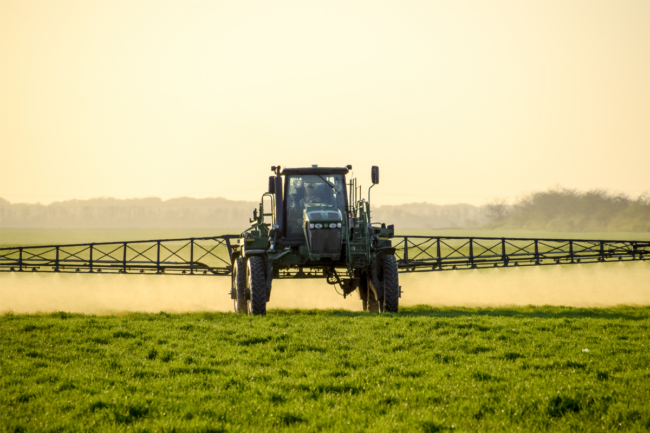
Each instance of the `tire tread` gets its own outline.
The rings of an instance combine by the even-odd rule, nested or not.
[[[266,285],[264,267],[264,262],[262,258],[258,256],[253,256],[248,259],[248,282],[250,286],[251,296],[251,315],[266,315],[266,300],[267,302]]]
[[[382,256],[383,272],[384,296],[384,311],[387,312],[398,313],[399,307],[399,299],[400,291],[397,262],[394,255],[386,254]]]
[[[236,274],[234,279],[236,292],[236,312],[242,314],[248,314],[248,303],[246,297],[246,263],[244,258],[238,257],[235,262],[235,274]]]

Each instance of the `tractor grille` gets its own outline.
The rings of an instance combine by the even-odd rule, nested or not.
[[[309,229],[308,233],[310,250],[312,254],[338,254],[341,250],[341,229]]]

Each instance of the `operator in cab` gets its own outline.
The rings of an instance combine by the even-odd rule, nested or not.
[[[300,201],[300,207],[304,209],[308,205],[314,204],[318,204],[322,203],[322,199],[316,194],[316,186],[312,183],[307,183],[305,189],[305,195]]]

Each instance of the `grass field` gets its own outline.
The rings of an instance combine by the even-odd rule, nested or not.
[[[2,431],[274,431],[280,429],[303,431],[420,431],[424,432],[477,430],[542,431],[610,430],[643,431],[650,429],[650,308],[575,309],[559,307],[483,309],[412,307],[397,315],[326,311],[299,311],[271,310],[267,317],[249,317],[226,313],[160,314],[131,314],[119,316],[93,316],[66,314],[0,316],[1,359],[0,416]]]
[[[149,314],[137,313],[103,316],[62,313],[31,315],[0,314],[0,431],[273,431],[281,429],[301,431],[541,431],[609,430],[646,431],[650,429],[650,367],[649,343],[650,307],[586,309],[560,307],[464,308],[407,307],[398,315],[376,315],[347,311],[271,310],[267,317],[250,317],[224,313]],[[646,263],[636,263],[633,270],[614,264],[523,270],[479,274],[441,274],[427,291],[435,290],[437,303],[448,293],[461,291],[475,304],[494,299],[492,288],[510,288],[508,302],[531,281],[517,277],[517,272],[545,281],[545,291],[578,283],[586,270],[605,279],[606,266],[621,282],[611,286],[612,293],[643,289]],[[110,241],[219,235],[241,230],[62,230],[0,229],[2,246]],[[554,233],[518,231],[414,230],[398,232],[411,235],[484,236],[650,240],[649,233]],[[95,292],[104,282],[113,294],[122,283],[95,276],[75,281],[75,289]],[[13,283],[22,289],[52,275],[3,276],[3,294]],[[53,280],[45,292],[35,295],[39,300],[63,294],[75,275],[64,281]],[[586,287],[569,287],[591,301],[597,298],[590,278]],[[418,294],[415,282],[404,280],[407,300]],[[139,280],[129,280],[136,287],[162,296],[154,282],[143,288]],[[195,280],[173,280],[173,284],[199,285]],[[129,292],[129,304],[140,294]],[[478,281],[468,288],[466,280]]]

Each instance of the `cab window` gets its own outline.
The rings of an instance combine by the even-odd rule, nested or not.
[[[337,206],[345,215],[346,197],[345,179],[343,175],[333,175],[297,175],[287,176],[285,181],[287,230],[286,236],[290,238],[299,238],[303,236],[303,211],[306,205],[315,206],[324,205]]]

